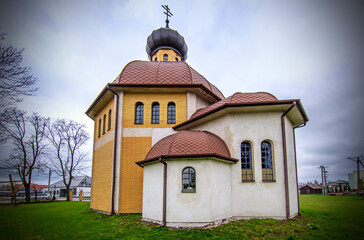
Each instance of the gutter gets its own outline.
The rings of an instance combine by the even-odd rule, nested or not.
[[[165,161],[164,162],[160,156],[159,161],[164,165],[163,170],[164,168],[163,177],[163,202],[162,219],[162,223],[161,227],[166,226],[166,212],[167,198],[166,194],[167,190],[167,163]]]
[[[298,126],[293,128],[293,132],[294,146],[294,150],[295,166],[296,180],[297,196],[298,211],[298,215],[301,215],[300,208],[299,196],[298,189],[298,180],[297,165],[297,161],[296,148],[296,144],[295,129],[298,128],[304,127],[306,124],[306,122],[304,122],[304,123]]]
[[[286,213],[286,218],[289,219],[290,215],[290,211],[289,194],[288,175],[287,158],[287,154],[286,137],[285,122],[285,118],[284,118],[292,108],[296,106],[296,102],[294,101],[290,107],[281,115],[281,119],[282,135],[283,154],[284,166],[284,177],[285,189],[285,193]]]
[[[116,167],[117,155],[116,157],[117,139],[118,124],[119,106],[119,96],[116,92],[111,89],[109,85],[108,84],[106,88],[112,92],[116,97],[116,105],[115,116],[114,133],[114,137],[113,156],[114,154],[113,163],[112,181],[111,206],[111,215],[114,214],[114,210],[115,187],[115,183]]]

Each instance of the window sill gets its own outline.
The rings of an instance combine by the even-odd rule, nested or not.
[[[242,180],[243,183],[255,182],[255,180]]]
[[[180,192],[185,193],[195,193],[196,191],[196,189],[182,189],[182,191]]]
[[[276,180],[261,180],[264,182],[276,182]]]

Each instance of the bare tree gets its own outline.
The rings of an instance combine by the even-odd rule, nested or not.
[[[85,166],[87,153],[82,148],[88,140],[89,136],[85,129],[85,125],[79,123],[71,120],[61,119],[57,119],[53,124],[49,126],[49,133],[48,137],[52,145],[56,157],[54,162],[53,160],[53,168],[55,172],[63,178],[63,182],[66,188],[67,200],[68,202],[70,198],[69,191],[73,177],[75,176],[88,167]]]
[[[0,108],[11,105],[22,100],[22,96],[28,96],[35,95],[37,89],[33,85],[39,80],[32,75],[30,67],[22,67],[21,63],[23,59],[23,53],[24,49],[19,49],[9,44],[6,45],[1,43],[0,46]],[[0,41],[5,39],[5,33],[0,34]]]
[[[8,109],[0,114],[0,132],[1,130],[0,138],[1,142],[12,142],[11,149],[9,149],[9,156],[1,160],[1,164],[3,168],[12,169],[16,170],[24,186],[26,198],[26,202],[30,202],[30,189],[33,170],[41,170],[45,165],[41,158],[46,155],[46,127],[50,119],[42,117],[38,114],[34,113],[30,116],[26,116],[26,112],[14,109]]]

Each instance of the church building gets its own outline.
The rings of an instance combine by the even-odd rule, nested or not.
[[[146,51],[150,61],[133,61],[127,64],[115,80],[107,84],[85,113],[94,121],[91,209],[108,214],[121,214],[142,213],[143,220],[173,227],[199,227],[217,224],[231,219],[260,218],[290,219],[299,213],[296,152],[295,145],[295,128],[304,126],[308,120],[300,99],[289,99],[281,100],[266,92],[237,92],[225,98],[221,91],[186,62],[188,48],[183,36],[169,27],[167,21],[167,26],[153,31],[147,39]]]

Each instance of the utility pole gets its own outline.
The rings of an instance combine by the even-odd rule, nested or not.
[[[321,171],[322,185],[322,193],[323,195],[327,195],[326,190],[326,183],[327,181],[326,179],[327,175],[326,177],[327,171],[326,172],[325,168],[322,164],[320,167]]]
[[[49,173],[48,186],[48,194],[50,194],[50,186],[51,174],[51,170],[49,167]]]
[[[361,190],[361,186],[360,171],[360,167],[359,163],[364,167],[363,163],[362,162],[363,158],[364,159],[363,155],[355,157],[348,157],[347,159],[349,160],[356,161],[357,165],[357,189],[358,191]]]

